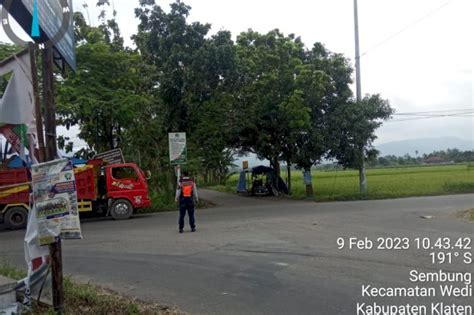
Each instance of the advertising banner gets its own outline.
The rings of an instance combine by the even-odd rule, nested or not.
[[[53,243],[58,236],[64,239],[82,239],[80,224],[75,181],[74,176],[73,167],[70,161],[63,159],[35,165],[32,168],[33,209],[36,214],[38,225],[38,241],[40,246]]]

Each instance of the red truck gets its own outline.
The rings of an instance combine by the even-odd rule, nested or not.
[[[102,160],[90,160],[84,165],[74,169],[79,209],[82,214],[86,212],[113,216],[112,217],[117,220],[127,219],[131,217],[135,209],[149,207],[151,203],[148,193],[148,184],[144,173],[135,163],[113,164],[106,165]],[[31,176],[27,168],[0,170],[0,219],[9,229],[18,229],[26,226],[28,214]]]

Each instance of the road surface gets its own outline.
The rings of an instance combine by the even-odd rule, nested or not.
[[[474,207],[474,195],[462,195],[367,201],[322,203],[243,197],[202,190],[202,197],[216,203],[217,207],[197,211],[197,233],[189,233],[189,226],[182,235],[177,232],[177,213],[173,212],[138,216],[126,221],[94,220],[82,224],[84,239],[79,241],[66,241],[63,246],[65,272],[82,281],[87,281],[107,287],[126,295],[179,308],[191,314],[357,314],[356,303],[415,304],[437,302],[468,304],[473,298],[420,298],[412,297],[384,299],[362,296],[362,284],[377,287],[400,287],[415,286],[408,279],[410,270],[434,272],[440,269],[461,273],[472,272],[472,264],[466,264],[457,259],[450,265],[434,265],[430,262],[429,251],[415,250],[413,240],[417,237],[449,237],[452,241],[462,237],[473,237],[474,225],[457,217],[456,212]],[[336,240],[341,237],[375,240],[379,237],[407,237],[412,242],[408,250],[338,250]],[[22,241],[24,231],[2,231],[0,235],[0,256],[24,267]]]

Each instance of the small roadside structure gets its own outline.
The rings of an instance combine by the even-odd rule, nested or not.
[[[277,187],[275,187],[275,181],[276,173],[274,169],[266,166],[261,165],[255,167],[250,170],[243,170],[240,174],[239,181],[237,187],[237,193],[247,193],[253,196],[277,196],[281,193],[288,194],[288,188],[284,181],[279,176],[276,181],[277,183]]]

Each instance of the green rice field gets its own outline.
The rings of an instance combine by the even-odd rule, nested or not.
[[[457,164],[455,165],[423,166],[367,169],[368,192],[366,196],[361,196],[359,190],[358,171],[354,170],[324,171],[312,171],[314,195],[316,201],[397,198],[401,197],[469,193],[474,193],[474,164]],[[302,199],[306,197],[302,174],[298,171],[292,171],[292,198]],[[238,180],[238,175],[233,175],[228,181],[226,186],[213,186],[214,189],[221,191],[235,192]],[[286,172],[282,171],[282,177],[286,182]]]

